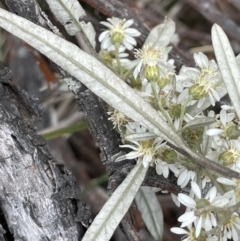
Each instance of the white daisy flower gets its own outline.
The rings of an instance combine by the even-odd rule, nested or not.
[[[240,222],[239,213],[238,215],[235,211],[231,216],[225,223],[221,229],[223,233],[222,241],[227,241],[227,239],[233,239],[233,241],[237,241],[239,240]]]
[[[224,194],[225,197],[229,199],[229,203],[228,206],[230,206],[234,205],[238,202],[240,202],[240,181],[239,179],[235,179],[233,178],[232,180],[224,177],[220,177],[216,179],[218,182],[227,186],[231,186],[232,187],[230,191]]]
[[[235,112],[231,111],[233,110],[228,110],[223,107],[223,108],[220,112],[220,114],[215,116],[216,121],[213,125],[213,127],[206,131],[206,134],[213,137],[215,144],[219,146],[222,146],[225,140],[236,140],[240,135],[240,131],[238,127],[239,123],[239,122],[236,118]]]
[[[218,71],[218,67],[215,61],[213,60],[211,60],[209,61],[206,55],[201,52],[194,54],[194,59],[197,67],[198,66],[200,68],[201,72],[203,72],[202,74],[206,73],[206,74],[211,76],[213,79],[214,77],[218,79],[220,78],[220,72]]]
[[[182,228],[176,227],[174,227],[170,229],[171,231],[172,232],[176,234],[183,235],[185,235],[180,239],[183,241],[196,241],[197,239],[195,235],[195,228],[194,228],[190,226],[188,226],[188,231]]]
[[[231,140],[229,141],[224,141],[222,146],[221,151],[219,154],[218,160],[221,164],[230,168],[236,171],[240,172],[240,140]]]
[[[100,34],[99,38],[99,42],[101,42],[101,49],[114,50],[116,46],[124,46],[126,49],[131,50],[137,43],[134,37],[138,37],[142,34],[137,30],[133,28],[129,28],[134,22],[134,20],[130,19],[130,20],[115,18],[117,17],[112,17],[114,18],[107,18],[108,22],[104,21],[100,22],[100,23],[105,26],[109,29],[104,31]]]
[[[183,76],[180,80],[183,87],[185,87],[184,91],[182,91],[179,97],[181,101],[190,97],[194,100],[190,102],[190,105],[194,104],[197,100],[198,103],[197,108],[201,107],[207,97],[213,106],[215,105],[215,102],[220,100],[220,96],[217,91],[217,88],[221,80],[221,76],[215,61],[209,61],[207,57],[202,53],[197,53],[199,54],[194,54],[194,58],[197,66],[199,69],[187,67],[183,66],[180,71],[180,76]],[[187,78],[183,78],[184,75]]]
[[[125,115],[121,112],[119,112],[119,111],[115,109],[112,111],[107,112],[108,116],[109,115],[111,116],[107,119],[110,120],[113,122],[113,128],[116,128],[117,127],[120,132],[121,130],[121,126],[125,126],[129,121],[130,119]]]
[[[217,241],[218,239],[215,235],[211,235],[207,236],[206,234],[200,235],[202,237],[196,237],[196,231],[194,227],[188,226],[188,231],[182,228],[174,227],[170,229],[171,231],[172,232],[176,234],[185,235],[180,239],[183,241],[196,241],[200,240],[211,241]]]
[[[164,141],[162,138],[158,137],[154,139],[150,139],[146,137],[146,140],[136,141],[135,141],[131,138],[130,142],[132,142],[132,144],[119,145],[121,146],[119,147],[132,149],[132,151],[131,152],[127,154],[117,158],[116,161],[119,161],[127,159],[134,159],[136,158],[143,163],[143,165],[145,168],[149,166],[154,160],[155,162],[155,155],[157,150],[162,147],[166,145],[166,142],[162,142]]]
[[[200,236],[201,228],[205,228],[205,231],[209,231],[217,225],[216,217],[213,211],[214,207],[223,207],[230,201],[226,198],[221,196],[217,196],[217,190],[214,186],[210,189],[204,198],[202,198],[202,193],[200,188],[195,181],[191,181],[191,189],[196,196],[196,200],[182,193],[178,194],[178,198],[181,203],[187,207],[189,211],[187,211],[177,219],[182,223],[181,227],[185,227],[189,225],[194,222],[196,229],[196,237]]]
[[[174,75],[174,70],[175,66],[173,64],[172,60],[167,61],[168,57],[169,48],[161,47],[162,48],[155,47],[150,43],[151,44],[144,45],[142,50],[140,49],[135,51],[135,57],[137,58],[136,63],[136,67],[133,73],[134,78],[136,79],[139,74],[142,81],[145,77],[148,81],[156,81],[158,80],[160,76],[165,77],[166,77],[166,71],[172,72]]]

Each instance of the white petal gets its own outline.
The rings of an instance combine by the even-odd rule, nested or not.
[[[212,95],[215,99],[216,101],[220,101],[220,95],[219,94],[215,89],[211,88],[210,90]],[[213,106],[214,106],[214,105],[213,104]]]
[[[131,152],[127,154],[126,154],[125,158],[126,156],[126,159],[134,159],[138,157],[144,155],[142,153],[131,151],[133,152]]]
[[[109,28],[112,28],[113,27],[112,24],[109,23],[105,21],[102,21],[99,23]]]
[[[214,185],[208,192],[206,196],[206,198],[208,198],[210,202],[211,203],[214,199],[216,197],[217,191],[216,187]]]
[[[105,38],[101,43],[101,49],[107,49],[111,46],[111,42],[110,38]]]
[[[205,219],[204,228],[205,226],[205,231],[210,231],[212,228],[212,223],[208,214]]]
[[[194,200],[190,197],[184,194],[180,193],[179,195],[178,193],[178,200],[184,205],[188,207],[194,208],[196,207],[196,203],[195,200]]]
[[[223,207],[228,204],[229,200],[229,199],[221,197],[220,197],[216,199],[212,202],[211,203],[212,206],[219,207]]]
[[[177,168],[175,164],[170,164],[169,167],[172,172],[177,176],[179,175],[179,170]]]
[[[201,68],[208,68],[209,62],[207,56],[201,52],[197,53],[194,54],[194,59],[196,63],[196,65],[200,67]]]
[[[234,241],[238,241],[239,239],[238,238],[239,236],[237,232],[233,226],[232,229],[232,237]]]
[[[179,223],[180,222],[184,222],[193,218],[195,215],[194,216],[194,211],[189,211],[191,212],[186,212],[178,218]]]
[[[189,94],[189,89],[187,88],[185,89],[184,89],[178,97],[177,103],[182,103],[184,100]]]
[[[181,204],[180,203],[178,200],[178,197],[175,195],[171,193],[171,197],[173,201],[177,207],[180,207]]]
[[[143,62],[141,61],[140,61],[134,70],[133,75],[134,79],[135,77],[135,80],[140,72]]]
[[[108,21],[114,26],[119,25],[119,24],[122,20],[116,17],[111,17],[113,18],[107,18]]]
[[[181,227],[186,227],[193,223],[197,218],[196,216],[191,217],[193,218],[186,220],[188,221],[182,222]]]
[[[149,155],[144,155],[143,159],[143,163],[144,167],[147,167],[152,160],[152,155],[148,154]]]
[[[124,41],[123,44],[128,50],[132,50],[133,49],[133,45],[128,43],[128,41]]]
[[[141,35],[141,34],[137,29],[131,28],[129,28],[125,30],[124,33],[126,33],[131,36],[136,37]]]
[[[146,168],[149,166],[149,162],[145,162],[143,161],[142,163],[145,169]]]
[[[177,183],[179,186],[183,183],[184,183],[184,182],[186,179],[188,171],[186,169],[182,172],[181,172],[178,178]]]
[[[196,239],[200,234],[202,226],[202,217],[201,215],[197,223],[196,228]]]
[[[227,122],[227,115],[226,110],[221,110],[220,113],[220,119],[221,123],[225,126]]]
[[[124,40],[122,41],[126,42],[125,41],[132,45],[136,45],[137,44],[136,40],[132,37],[127,35],[124,35]]]
[[[98,37],[99,42],[102,42],[105,37],[111,37],[107,35],[109,35],[109,31],[107,30],[105,31],[104,31],[99,35],[99,39]]]
[[[128,28],[130,26],[134,23],[134,20],[132,19],[128,19],[130,20],[125,21],[123,25],[121,26],[124,28]]]
[[[193,180],[194,180],[194,179],[196,175],[197,174],[193,171],[190,171],[190,179]]]
[[[130,145],[119,145],[119,147],[124,148],[128,148],[136,151],[139,149],[137,147]]]
[[[188,234],[188,232],[184,229],[176,227],[174,227],[170,229],[171,231],[172,232],[178,234]]]
[[[168,178],[169,173],[169,169],[167,165],[163,167],[163,176],[166,178]]]
[[[214,214],[212,213],[210,213],[210,218],[213,226],[215,227],[217,224],[216,218]]]
[[[219,177],[218,179],[217,177],[217,181],[221,183],[226,185],[237,186],[237,184],[233,181],[229,179],[223,177]]]
[[[200,99],[197,104],[197,108],[201,108],[205,100],[205,98],[204,97]],[[215,101],[214,100],[211,102],[211,97],[210,99],[210,103],[213,105],[211,106],[215,106]]]
[[[210,129],[206,131],[206,134],[210,136],[222,134],[224,131],[221,129]]]
[[[200,199],[201,197],[201,191],[198,185],[194,180],[193,182],[192,180],[191,185],[192,190],[196,196]]]

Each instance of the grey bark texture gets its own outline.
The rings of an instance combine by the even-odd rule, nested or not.
[[[45,145],[45,141],[42,137],[37,135],[34,123],[40,116],[40,111],[35,99],[19,88],[8,83],[11,73],[0,64],[0,161],[0,210],[3,214],[8,228],[9,233],[4,235],[10,237],[2,240],[32,240],[36,241],[49,240],[80,240],[84,232],[83,228],[80,223],[80,220],[76,222],[78,210],[82,205],[78,200],[79,190],[73,177],[69,171],[58,165],[54,164],[50,154]],[[0,237],[3,232],[0,226]]]

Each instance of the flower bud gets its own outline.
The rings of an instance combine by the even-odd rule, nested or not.
[[[160,77],[157,82],[159,87],[162,89],[163,88],[168,84],[169,84],[170,80],[168,78],[164,78]]]
[[[169,164],[175,163],[177,159],[177,155],[175,151],[172,149],[168,149],[170,148],[166,149],[163,151],[161,157],[162,155],[162,160],[163,160]]]
[[[144,68],[144,75],[147,80],[151,82],[151,81],[155,81],[154,82],[158,80],[159,76],[159,72],[158,67],[157,65],[149,66],[151,65],[145,65]]]
[[[181,113],[181,105],[179,104],[176,104],[172,105],[172,107],[170,111],[171,116],[174,118],[179,118]]]
[[[235,160],[235,158],[232,152],[226,151],[222,152],[219,156],[219,158],[218,158],[220,163],[225,166],[233,164]]]
[[[111,41],[113,45],[115,45],[120,46],[123,42],[123,37],[124,37],[122,33],[118,32],[114,32],[111,37]]]
[[[190,87],[189,90],[189,94],[192,96],[193,100],[198,100],[202,98],[202,96],[203,98],[205,94],[204,89],[204,87],[202,86],[196,85],[194,85]]]
[[[234,140],[238,139],[238,138],[240,135],[240,130],[235,126],[230,126],[230,128],[229,126],[225,132],[225,134],[229,139]]]

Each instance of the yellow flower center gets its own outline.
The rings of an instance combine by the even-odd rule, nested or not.
[[[113,26],[110,30],[111,40],[112,44],[116,45],[114,44],[121,45],[123,43],[124,31],[123,27],[122,27],[125,21],[126,20],[121,20],[119,23],[119,24]]]
[[[139,152],[144,153],[144,155],[149,155],[149,154],[153,156],[155,153],[154,147],[153,145],[154,139],[150,139],[150,140],[141,141],[140,144],[139,148]]]
[[[115,32],[122,33],[123,35],[124,31],[123,27],[122,27],[125,21],[126,20],[120,20],[118,24],[111,27],[110,32],[112,34],[117,33]]]
[[[140,49],[135,51],[135,57],[142,60],[144,65],[154,66],[158,64],[160,58],[161,59],[163,57],[162,50],[163,52],[163,48],[160,49],[152,46],[152,44],[144,45],[142,50]]]

